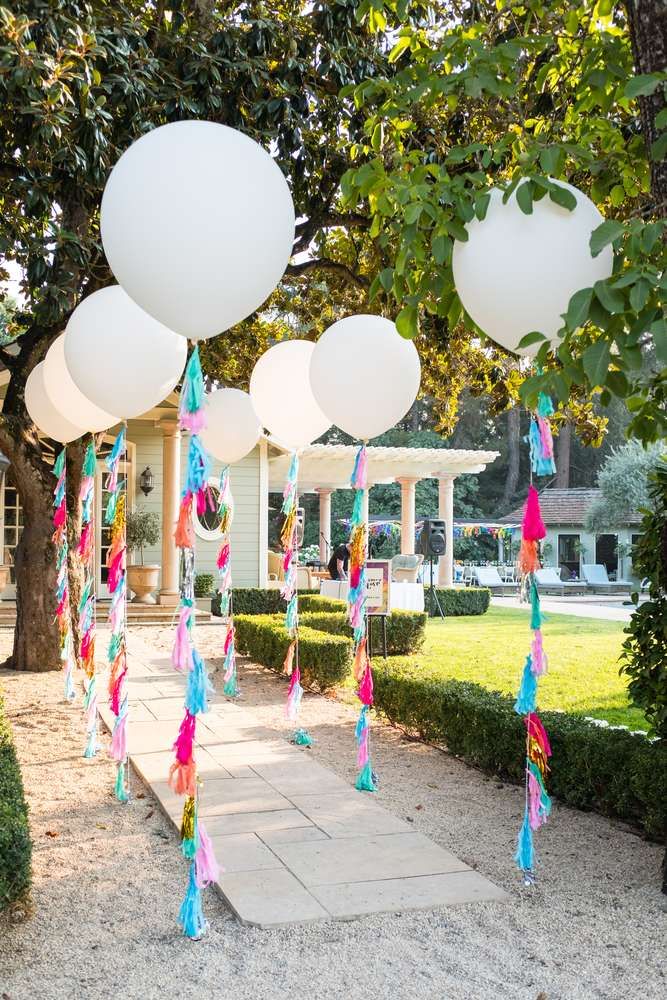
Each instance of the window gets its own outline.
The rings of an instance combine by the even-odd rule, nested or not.
[[[3,533],[4,555],[4,563],[10,566],[10,583],[15,584],[15,551],[21,536],[24,522],[23,515],[23,509],[19,498],[18,491],[13,479],[11,470],[8,470],[5,476],[4,485],[4,526]]]
[[[222,534],[220,528],[221,519],[218,510],[220,499],[220,495],[219,488],[216,482],[209,481],[209,496],[215,508],[212,510],[209,503],[205,512],[201,515],[197,514],[196,505],[194,508],[194,525],[197,536],[205,540],[215,540],[221,538]]]
[[[561,571],[561,576],[566,579],[580,576],[580,559],[581,543],[579,534],[560,534],[558,537],[558,566]]]

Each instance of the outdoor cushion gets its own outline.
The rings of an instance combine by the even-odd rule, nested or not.
[[[583,575],[587,583],[592,586],[602,586],[613,587],[622,585],[630,587],[632,582],[623,580],[611,581],[609,580],[606,568],[603,564],[583,564],[582,569]]]
[[[483,587],[494,588],[502,588],[506,586],[500,576],[496,567],[492,566],[484,567],[479,566],[474,568],[478,584]]]

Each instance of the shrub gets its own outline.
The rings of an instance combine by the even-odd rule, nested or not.
[[[31,844],[25,799],[20,771],[8,724],[4,716],[2,699],[0,697],[0,911],[25,894],[29,887],[31,876]]]
[[[559,712],[541,712],[540,716],[548,733],[553,752],[548,783],[550,792],[569,805],[586,810],[590,809],[637,824],[652,838],[662,839],[667,825],[667,745],[621,729],[598,725],[581,717]],[[523,782],[525,730],[522,720],[513,710],[513,699],[475,684],[416,673],[408,666],[394,666],[377,659],[374,665],[374,704],[390,721],[418,734],[427,741],[446,745],[449,751],[483,770],[517,783]]]
[[[399,610],[391,613],[386,619],[387,651],[388,655],[404,655],[417,652],[423,647],[427,617],[426,613]],[[352,636],[352,630],[345,611],[332,613],[301,610],[300,622],[309,627],[333,634]],[[379,621],[374,621],[372,625],[372,647],[374,655],[378,655],[382,650],[381,625]],[[300,609],[303,608],[304,601],[300,600]],[[308,607],[314,603],[309,601]]]
[[[324,692],[343,682],[350,671],[352,659],[352,641],[347,637],[325,633],[303,625],[299,630],[299,662],[303,687],[315,687]],[[247,654],[253,661],[277,671],[281,671],[290,640],[285,630],[282,615],[235,615],[237,650]]]
[[[488,609],[491,595],[489,589],[476,587],[464,588],[439,588],[434,588],[445,616],[455,616],[478,615],[484,614]],[[431,591],[425,586],[425,603],[426,611],[432,616],[440,615],[434,599],[431,603]]]
[[[299,604],[300,612],[317,612],[330,613],[341,612],[346,613],[347,605],[347,601],[324,597],[317,593],[308,592],[300,595]]]
[[[279,588],[232,588],[234,614],[257,615],[277,614],[285,611],[286,603],[281,596]],[[220,617],[220,596],[217,592],[212,598],[211,607],[212,614]],[[301,599],[301,595],[309,592],[298,591]]]
[[[139,550],[140,554],[141,565],[144,565],[144,546],[156,546],[160,540],[160,519],[158,513],[142,510],[128,513],[126,524],[126,543],[128,551]]]
[[[210,595],[213,588],[214,578],[212,574],[207,573],[195,574],[194,593],[196,598],[204,598]]]

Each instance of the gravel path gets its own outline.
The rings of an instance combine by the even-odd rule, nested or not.
[[[135,778],[133,802],[120,808],[111,797],[112,766],[103,754],[94,762],[83,761],[80,710],[62,704],[60,675],[19,675],[2,672],[0,678],[14,730],[30,806],[34,848],[34,918],[15,927],[0,927],[0,997],[4,1000],[145,1000],[186,997],[201,1000],[277,1000],[288,997],[318,1000],[487,1000],[575,1000],[665,997],[664,959],[667,921],[658,887],[662,848],[645,842],[629,830],[600,817],[557,807],[550,823],[537,837],[542,862],[538,885],[530,891],[522,888],[511,858],[521,810],[521,791],[486,777],[441,752],[404,739],[395,729],[373,723],[373,763],[382,780],[378,800],[511,893],[510,904],[471,904],[455,908],[266,931],[240,926],[217,897],[208,891],[204,905],[212,927],[206,939],[196,944],[180,938],[174,920],[184,889],[186,865],[156,803]],[[357,712],[333,699],[306,695],[300,719],[315,738],[314,757],[348,780],[354,779],[353,732]],[[259,667],[241,666],[243,702],[254,709],[261,722],[285,733],[282,709],[285,686],[278,677]],[[198,644],[204,652],[219,653],[222,633],[212,626],[197,629]],[[157,651],[171,647],[169,629],[140,630]],[[9,633],[0,633],[0,657],[9,643]]]

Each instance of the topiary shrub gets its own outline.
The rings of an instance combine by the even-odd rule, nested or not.
[[[277,614],[285,610],[286,604],[280,593],[280,588],[232,588],[234,614],[264,615],[269,614]],[[220,596],[217,592],[212,598],[211,611],[212,615],[220,616]],[[309,594],[309,591],[299,591],[301,601],[301,595]]]
[[[617,817],[642,827],[649,836],[658,840],[664,837],[667,825],[667,748],[662,741],[652,742],[644,735],[593,723],[581,717],[559,712],[539,712],[553,749],[548,784],[549,792],[571,806]],[[445,745],[449,751],[482,770],[520,784],[523,780],[525,729],[521,719],[514,711],[512,698],[493,692],[473,683],[442,679],[416,672],[408,666],[398,666],[376,659],[374,663],[374,704],[389,720],[433,743]]]
[[[398,610],[388,615],[386,621],[387,651],[388,655],[405,655],[417,652],[423,647],[427,617],[426,613]],[[300,611],[300,622],[310,627],[333,634],[352,636],[352,630],[345,611],[332,613],[331,612]],[[379,620],[372,623],[372,641],[373,655],[379,655],[382,651],[381,625]],[[303,608],[304,601],[300,599],[300,609]],[[315,603],[308,601],[309,606]]]
[[[316,687],[321,691],[326,691],[345,681],[351,667],[353,646],[351,638],[325,633],[304,625],[299,628],[299,660],[302,686],[307,687]],[[291,640],[285,631],[283,615],[235,615],[237,650],[246,654],[255,662],[277,671],[282,671],[283,663]]]
[[[301,613],[306,612],[317,612],[332,613],[339,612],[346,613],[347,605],[346,601],[326,597],[316,593],[308,592],[300,595],[299,602],[299,608]]]
[[[195,574],[194,589],[194,594],[196,598],[203,598],[208,597],[211,593],[213,588],[214,578],[213,574],[205,573]]]
[[[466,588],[444,588],[436,587],[435,591],[445,616],[456,616],[479,615],[483,614],[488,610],[491,594],[487,588],[470,587]],[[425,586],[425,609],[432,616],[438,616],[439,612],[436,603],[432,599],[430,590]]]
[[[4,706],[0,696],[0,912],[27,892],[31,879],[31,842],[22,780],[9,725],[4,715]]]

